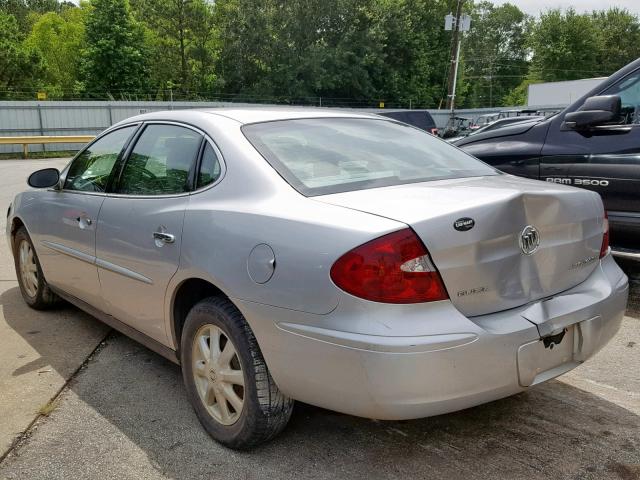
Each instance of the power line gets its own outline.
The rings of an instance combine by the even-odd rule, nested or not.
[[[502,62],[516,62],[520,63],[526,60],[510,60],[506,59],[499,62],[491,62],[491,59],[483,58],[464,58],[464,63],[483,63],[488,64],[490,63],[496,66],[502,66],[510,68],[516,68],[529,71],[530,66],[522,65],[512,65]],[[567,72],[586,73],[607,74],[601,70],[578,69],[550,68],[544,67],[544,71],[556,71]]]

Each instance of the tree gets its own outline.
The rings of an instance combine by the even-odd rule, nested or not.
[[[626,10],[615,8],[611,8],[606,11],[593,12],[592,18],[597,34],[599,46],[599,50],[596,55],[597,66],[605,75],[609,75],[640,56],[640,24],[637,17]]]
[[[153,83],[157,88],[164,89],[168,85],[176,87],[183,93],[193,89],[207,89],[213,78],[211,68],[215,48],[212,46],[214,24],[213,17],[214,4],[204,0],[134,0],[131,5],[136,16],[148,29],[148,38],[152,53],[151,62]]]
[[[23,37],[19,29],[18,22],[14,16],[0,11],[0,98],[22,98],[33,99],[38,85],[38,79],[42,72],[42,61],[37,52],[23,45]]]
[[[83,52],[81,69],[84,91],[88,97],[102,97],[107,95],[119,98],[124,98],[144,92],[147,85],[148,71],[146,46],[143,28],[134,20],[131,14],[128,0],[92,0],[91,9],[86,22],[86,47]]]
[[[42,15],[37,18],[27,39],[26,44],[37,51],[44,60],[44,74],[42,80],[49,97],[71,97],[76,91],[78,86],[80,63],[79,51],[84,47],[85,39],[84,23],[87,7],[85,3],[82,8],[70,7],[63,9],[61,13],[49,12]]]
[[[328,0],[322,2],[297,1],[276,1],[271,9],[269,44],[272,48],[270,52],[269,74],[258,79],[258,87],[267,94],[304,100],[308,97],[330,97],[359,100],[376,97],[375,74],[381,65],[381,44],[372,13],[372,0]]]
[[[531,39],[531,45],[533,53],[531,73],[534,78],[544,81],[570,80],[607,75],[603,68],[599,63],[600,39],[596,27],[589,14],[579,14],[571,8],[562,13],[559,9],[551,10],[543,14],[533,28]]]
[[[66,1],[61,2],[57,0],[0,0],[0,10],[12,15],[16,18],[20,31],[24,34],[28,34],[31,27],[30,14],[40,14],[48,12],[59,12],[64,8],[70,6],[74,6],[73,3]]]
[[[215,34],[215,26],[214,6],[206,1],[200,0],[195,2],[192,7],[193,11],[193,16],[196,20],[191,27],[191,42],[188,47],[188,59],[191,75],[191,79],[190,86],[198,92],[208,92],[216,88],[218,78],[215,72],[214,62],[219,52]]]
[[[437,107],[446,101],[446,81],[450,64],[451,32],[444,31],[444,16],[449,12],[450,2],[441,0],[382,0],[377,3],[378,18],[376,27],[382,34],[382,54],[380,61],[383,66],[382,71],[376,74],[379,96],[387,99],[389,103],[407,107],[410,102],[413,107]]]
[[[221,88],[226,92],[238,94],[265,94],[257,86],[259,82],[271,73],[274,47],[272,43],[276,40],[271,24],[276,2],[269,0],[217,0],[215,13],[216,18],[218,42],[220,49],[220,54],[216,61],[216,69],[221,78]]]
[[[302,0],[219,0],[216,4],[217,44],[219,51],[216,66],[222,87],[226,92],[246,95],[245,99],[259,97],[266,101],[274,101],[281,97],[307,102],[319,102],[318,96],[323,98],[323,105],[330,101],[334,104],[375,105],[374,99],[384,100],[390,105],[400,102],[434,106],[442,94],[442,80],[447,71],[450,37],[443,32],[440,19],[447,11],[447,2],[443,0],[327,0],[319,3]]]
[[[490,2],[484,1],[476,5],[472,13],[472,28],[463,41],[464,79],[470,88],[466,98],[465,106],[471,107],[503,105],[506,96],[521,83],[526,76],[529,68],[527,43],[531,19],[516,6],[508,3],[497,7]]]

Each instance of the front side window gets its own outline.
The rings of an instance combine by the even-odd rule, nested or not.
[[[117,159],[126,143],[138,126],[130,126],[116,130],[105,135],[93,143],[76,157],[70,167],[66,176],[64,188],[68,190],[91,192],[105,192],[109,178]]]
[[[622,124],[640,124],[640,70],[638,70],[607,89],[600,95],[616,95],[620,96],[622,105]]]
[[[195,166],[195,162],[203,136],[192,130],[184,127],[172,125],[151,124],[146,127],[136,143],[124,167],[117,191],[119,193],[133,195],[156,195],[177,194],[191,191],[191,173]]]
[[[500,174],[496,170],[454,147],[421,130],[387,120],[347,118],[318,118],[275,121],[246,125],[241,129],[251,143],[285,180],[302,194],[310,196],[434,180]]]

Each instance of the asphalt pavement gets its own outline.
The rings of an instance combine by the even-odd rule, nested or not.
[[[456,413],[413,421],[385,422],[356,418],[297,403],[289,427],[272,442],[250,452],[236,453],[213,442],[201,428],[186,399],[178,367],[114,331],[101,341],[108,329],[73,307],[37,314],[27,309],[22,303],[8,255],[0,249],[0,275],[8,280],[0,284],[0,440],[13,416],[32,420],[13,423],[15,446],[1,452],[9,452],[0,464],[0,479],[241,479],[396,479],[421,478],[470,479],[640,479],[640,319],[640,266],[624,265],[633,281],[631,308],[617,337],[595,357],[565,376],[512,397]],[[9,177],[23,177],[44,162],[0,162],[1,201],[5,201],[5,189],[14,187]],[[33,426],[28,424],[37,417],[35,405],[45,405]],[[45,373],[55,379],[42,386]]]

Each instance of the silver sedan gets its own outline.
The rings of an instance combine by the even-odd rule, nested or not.
[[[215,440],[234,448],[247,448],[270,439],[284,428],[292,412],[294,399],[344,413],[378,419],[410,419],[455,411],[517,393],[571,370],[602,348],[617,333],[627,301],[628,281],[608,251],[608,222],[599,196],[590,191],[507,176],[421,130],[378,116],[318,109],[230,109],[160,112],[133,117],[110,128],[77,154],[64,170],[43,169],[29,177],[30,189],[18,195],[8,210],[7,232],[24,301],[37,310],[52,307],[63,298],[182,366],[185,387],[199,420]]]

